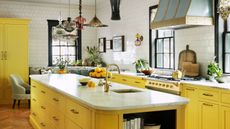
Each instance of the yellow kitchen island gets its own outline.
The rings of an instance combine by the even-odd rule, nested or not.
[[[31,75],[31,108],[30,121],[35,129],[125,129],[125,120],[135,117],[139,117],[143,120],[141,124],[148,122],[161,124],[162,129],[166,128],[169,129],[184,129],[184,105],[188,103],[188,99],[178,96],[145,89],[138,88],[116,83],[111,83],[112,85],[108,93],[103,92],[103,87],[90,88],[85,86],[81,86],[78,80],[85,77],[75,74],[50,74],[46,75]],[[119,91],[134,91],[131,93],[124,93]],[[95,83],[100,80],[92,79]]]

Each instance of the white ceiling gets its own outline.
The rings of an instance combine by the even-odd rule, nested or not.
[[[53,4],[51,3],[56,4],[62,3],[63,4],[68,4],[69,2],[69,0],[10,0],[10,1],[25,2],[41,3],[50,3]],[[95,1],[96,0],[82,0],[82,4],[85,5],[94,5]],[[73,4],[78,4],[79,2],[79,0],[70,0],[70,3]],[[99,3],[103,1],[107,1],[105,0],[97,0],[97,3]]]

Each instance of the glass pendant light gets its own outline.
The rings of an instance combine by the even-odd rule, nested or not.
[[[97,18],[96,13],[96,0],[95,1],[95,15],[91,21],[87,24],[85,24],[85,26],[94,27],[107,27],[109,26],[104,24]]]
[[[79,16],[75,18],[76,25],[77,29],[82,30],[83,28],[83,26],[86,21],[87,20],[83,17],[82,16],[82,0],[79,0]]]
[[[65,31],[70,32],[74,31],[75,28],[76,30],[75,26],[76,26],[74,21],[71,20],[70,13],[70,0],[69,1],[69,18],[68,16],[67,20],[65,20],[63,24]]]
[[[121,19],[120,16],[120,0],[110,0],[111,5],[112,15],[111,20],[120,20]]]

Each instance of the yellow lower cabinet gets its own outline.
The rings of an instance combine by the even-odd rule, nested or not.
[[[185,125],[186,129],[198,129],[198,118],[197,120],[198,116],[198,89],[193,87],[185,86],[183,87],[182,96],[185,97],[189,98],[189,104],[186,105],[185,112]]]
[[[119,129],[119,117],[118,115],[108,114],[100,113],[96,113],[96,118],[95,116],[96,124],[95,122],[96,126],[96,129]]]
[[[199,104],[199,129],[218,129],[220,128],[219,119],[220,121],[219,112],[219,106],[220,105],[209,102],[206,102],[200,101]]]
[[[230,107],[222,106],[221,109],[221,129],[230,129]]]
[[[69,119],[67,118],[65,118],[65,128],[63,129],[85,129],[83,128],[82,128]]]
[[[65,125],[64,126],[65,120],[64,114],[63,114],[57,110],[53,110],[53,112],[52,110],[48,116],[50,118],[48,118],[50,123],[51,123],[52,126],[56,129],[64,129]]]

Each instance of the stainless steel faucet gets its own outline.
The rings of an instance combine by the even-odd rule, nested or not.
[[[108,80],[109,76],[108,72],[109,74],[108,69],[112,66],[113,66],[117,67],[118,73],[119,75],[120,73],[120,69],[118,65],[114,64],[109,64],[108,66],[107,64],[106,71],[106,75],[104,87],[104,92],[108,92],[109,90],[109,85]]]

